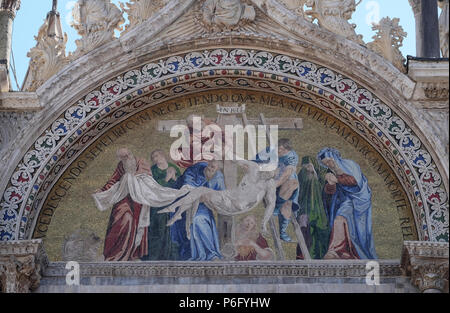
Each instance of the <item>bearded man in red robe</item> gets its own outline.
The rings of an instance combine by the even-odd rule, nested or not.
[[[148,230],[145,228],[142,233],[137,232],[142,205],[137,203],[132,200],[129,194],[113,206],[106,234],[103,254],[106,261],[131,261],[139,259],[148,254],[147,235]],[[150,165],[145,159],[137,159],[127,148],[122,148],[117,151],[117,157],[119,161],[117,168],[112,176],[100,192],[106,191],[121,180],[125,173],[129,173],[134,175],[143,174],[147,174],[152,175]]]

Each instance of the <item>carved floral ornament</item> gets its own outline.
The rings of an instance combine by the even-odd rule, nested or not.
[[[46,131],[40,135],[25,154],[12,175],[0,202],[0,240],[26,239],[32,235],[34,223],[44,199],[66,167],[70,165],[89,144],[115,123],[140,109],[142,105],[150,106],[172,98],[210,88],[247,88],[276,93],[308,101],[314,95],[326,99],[323,104],[331,102],[345,114],[353,117],[356,124],[350,126],[375,146],[391,165],[408,194],[415,213],[420,240],[448,241],[448,196],[442,185],[442,178],[430,154],[405,121],[368,90],[346,77],[332,70],[310,62],[271,52],[240,49],[217,49],[191,52],[157,60],[142,67],[129,71],[93,90],[63,112]],[[150,103],[135,101],[145,95]]]
[[[33,241],[7,242],[0,243],[0,292],[11,293],[27,293],[38,288],[41,277],[41,270],[48,265],[48,260],[44,250],[41,240],[31,240]]]
[[[448,243],[424,242],[414,242],[408,241],[404,243],[402,255],[401,264],[404,274],[411,277],[411,283],[424,293],[448,292],[449,268],[449,247]]]

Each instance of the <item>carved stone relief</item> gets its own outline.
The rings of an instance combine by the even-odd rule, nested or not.
[[[18,133],[25,127],[26,127],[28,122],[33,118],[34,114],[33,112],[18,112],[0,111],[0,154],[8,146],[10,142],[14,140]]]

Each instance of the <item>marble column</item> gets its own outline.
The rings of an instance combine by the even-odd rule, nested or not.
[[[412,5],[416,23],[416,51],[417,57],[428,58],[440,58],[440,45],[437,0],[409,0],[411,7]]]
[[[0,92],[5,92],[9,91],[8,70],[9,70],[11,50],[12,36],[12,32],[13,22],[17,11],[20,7],[20,0],[0,0]]]

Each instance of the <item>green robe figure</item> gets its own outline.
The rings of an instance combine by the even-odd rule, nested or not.
[[[157,212],[164,208],[154,208],[152,207],[150,211],[150,224],[148,228],[148,255],[141,259],[145,261],[166,260],[179,260],[179,247],[172,239],[170,231],[170,227],[166,227],[170,217],[168,213],[160,214]],[[157,150],[152,153],[151,157],[153,164],[151,168],[153,178],[162,186],[172,188],[176,185],[176,181],[181,174],[180,169],[175,165],[167,161],[164,152],[160,150]]]
[[[322,169],[319,165],[317,159],[307,156],[302,159],[302,168],[299,174],[299,190],[300,188],[299,200],[300,210],[297,216],[308,247],[312,259],[322,259],[328,250],[330,233],[327,215],[325,209],[323,202],[322,193],[325,182],[326,169]],[[304,259],[299,246],[297,248],[297,259]]]

